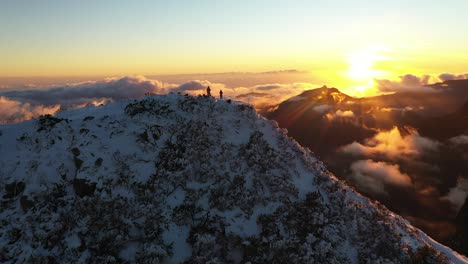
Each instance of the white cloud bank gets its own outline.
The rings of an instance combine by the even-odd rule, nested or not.
[[[353,181],[358,185],[360,189],[369,192],[376,194],[387,194],[385,187],[389,185],[401,187],[408,187],[412,185],[411,178],[407,174],[400,172],[399,166],[386,163],[387,162],[378,162],[371,160],[361,160],[354,162],[351,166],[351,170],[352,172],[350,176]]]
[[[458,212],[464,204],[466,199],[468,195],[468,179],[466,179],[459,177],[457,181],[457,185],[454,187],[450,189],[449,193],[445,196],[441,198],[447,200],[451,202],[455,208],[456,211]]]
[[[111,78],[100,81],[88,82],[60,86],[56,86],[46,89],[34,89],[10,91],[0,92],[0,123],[12,123],[27,120],[45,114],[53,114],[61,109],[66,109],[82,107],[89,105],[95,105],[104,104],[116,100],[141,97],[148,93],[161,93],[166,91],[161,82],[147,79],[143,77],[134,77]]]
[[[452,138],[451,137],[449,141],[454,144],[459,145],[463,145],[468,144],[468,135],[463,135],[465,134],[461,135],[460,135]]]
[[[36,105],[61,105],[65,107],[70,107],[77,105],[94,102],[99,100],[106,99],[110,101],[131,98],[137,98],[142,96],[147,93],[160,93],[165,91],[161,82],[147,79],[143,77],[134,77],[111,78],[100,81],[87,82],[62,86],[57,86],[46,89],[35,89],[11,91],[1,92],[0,95],[11,99]]]
[[[87,105],[97,105],[124,99],[140,98],[148,94],[165,94],[171,92],[187,93],[192,95],[205,94],[207,86],[211,87],[211,95],[219,98],[219,91],[223,89],[223,97],[227,99],[239,99],[250,103],[257,107],[263,107],[276,104],[305,90],[315,88],[313,84],[305,83],[277,84],[267,84],[248,87],[228,87],[221,83],[215,83],[205,80],[190,80],[181,84],[165,83],[140,76],[129,76],[118,78],[110,78],[98,81],[93,81],[43,88],[26,89],[5,91],[0,91],[0,96],[2,100],[0,106],[0,123],[12,123],[27,120],[43,114],[52,114],[59,110],[83,107]]]

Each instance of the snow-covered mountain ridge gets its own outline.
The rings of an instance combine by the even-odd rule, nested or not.
[[[400,217],[363,197],[336,179],[311,152],[301,147],[272,121],[260,117],[250,105],[206,97],[196,97],[170,94],[68,111],[17,124],[0,126],[0,262],[83,263],[159,262],[168,263],[327,263],[465,263],[468,259],[438,244]]]

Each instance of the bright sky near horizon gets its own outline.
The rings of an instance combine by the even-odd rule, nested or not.
[[[293,1],[263,0],[235,1],[219,0],[127,1],[105,0],[83,0],[79,1],[63,0],[0,0],[0,77],[27,76],[60,76],[152,74],[167,74],[248,71],[254,72],[290,69],[303,70],[332,79],[354,79],[358,82],[382,76],[396,76],[407,73],[420,74],[458,73],[467,71],[468,53],[468,35],[465,31],[468,25],[468,0],[429,1],[413,0],[384,0],[380,1],[362,0]]]

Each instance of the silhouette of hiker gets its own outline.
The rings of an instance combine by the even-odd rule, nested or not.
[[[211,90],[209,85],[207,88],[207,95],[210,96],[211,96]]]
[[[220,99],[223,99],[223,92],[221,89],[219,93],[220,95]]]

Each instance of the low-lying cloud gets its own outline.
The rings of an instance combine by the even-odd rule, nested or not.
[[[15,102],[14,110],[2,111],[0,123],[18,122],[36,117],[43,113],[52,113],[58,104],[61,110],[93,105],[103,104],[123,99],[138,98],[148,94],[161,94],[173,92],[187,93],[193,95],[206,94],[206,87],[210,85],[212,95],[218,98],[220,90],[224,91],[222,96],[227,99],[236,99],[243,100],[252,104],[258,109],[274,109],[275,105],[304,91],[319,87],[310,83],[295,82],[291,83],[271,83],[249,86],[231,86],[220,83],[203,80],[184,80],[182,75],[178,80],[179,84],[158,81],[141,76],[127,76],[119,78],[112,78],[96,81],[91,81],[46,87],[42,85],[29,85],[14,90],[9,86],[9,90],[0,91],[0,96],[4,97],[4,102],[2,108],[6,108],[6,99],[10,105]],[[412,74],[407,74],[400,77],[398,81],[390,80],[374,80],[377,87],[383,92],[414,91],[436,91],[426,85],[430,82],[437,79],[428,75],[417,76]],[[444,73],[438,76],[441,81],[468,78],[468,73],[460,74]],[[330,113],[328,117],[332,119],[339,118],[353,117],[354,112],[338,110],[334,113]],[[313,107],[315,111],[324,114],[330,111],[326,105]],[[273,78],[272,81],[278,81],[283,79]],[[264,77],[256,81],[266,81]],[[299,101],[302,97],[294,97]],[[226,81],[230,79],[223,75]]]
[[[341,111],[343,110],[340,110],[336,111],[335,115],[339,117],[354,117],[355,115],[353,111],[349,110]]]
[[[149,93],[160,93],[165,91],[161,82],[147,79],[143,77],[125,77],[119,78],[106,79],[101,81],[89,82],[52,87],[47,89],[35,89],[1,92],[0,96],[4,96],[11,99],[36,105],[47,105],[47,106],[59,104],[65,107],[70,107],[103,99],[114,100],[137,98]]]
[[[175,92],[188,93],[193,95],[206,94],[206,90],[207,86],[210,86],[212,96],[218,97],[221,89],[223,92],[223,98],[241,100],[249,103],[253,105],[258,109],[267,108],[279,103],[308,89],[317,88],[313,84],[305,83],[277,84],[271,84],[257,85],[249,87],[227,87],[226,85],[219,83],[212,83],[208,81],[200,81],[191,81],[169,90]]]
[[[0,96],[0,124],[7,123],[14,123],[23,121],[28,120],[41,115],[48,114],[54,114],[60,109],[60,105],[55,105],[47,106],[39,105],[35,106],[29,103],[12,100],[2,96]]]
[[[123,99],[138,98],[150,93],[162,93],[166,92],[174,87],[174,85],[167,85],[168,88],[163,88],[162,82],[147,79],[143,77],[134,77],[112,78],[99,81],[92,81],[74,84],[70,84],[61,86],[55,86],[45,89],[30,89],[16,90],[0,92],[1,102],[0,106],[1,110],[0,119],[0,123],[12,123],[27,120],[43,114],[53,114],[60,110],[83,107],[89,105],[97,105]]]
[[[332,106],[325,104],[321,105],[318,105],[313,107],[313,110],[319,113],[323,114],[327,112],[332,109]]]
[[[454,144],[459,145],[464,145],[468,144],[468,135],[461,135],[457,136],[452,138],[451,137],[449,141]]]
[[[430,83],[435,83],[439,81],[443,82],[453,80],[459,80],[468,79],[468,73],[455,74],[453,73],[442,73],[441,75],[435,76],[428,75],[426,74],[419,76],[412,74],[407,74],[400,76],[398,80],[380,79],[374,79],[374,82],[377,89],[382,92],[436,92],[437,90],[430,87]]]
[[[282,85],[278,84],[272,84],[268,85],[259,85],[255,87],[257,89],[255,90],[268,91],[278,89],[282,87]]]
[[[82,107],[89,105],[98,105],[124,99],[140,98],[148,94],[165,94],[170,92],[185,93],[193,95],[206,94],[206,88],[210,86],[212,96],[219,97],[219,92],[223,90],[223,97],[227,99],[238,99],[252,104],[258,108],[270,107],[305,90],[315,88],[313,84],[305,83],[277,84],[267,84],[248,87],[228,87],[221,83],[215,83],[205,80],[190,80],[179,84],[165,83],[140,76],[129,76],[118,78],[110,78],[98,81],[93,81],[42,88],[24,89],[4,91],[0,91],[2,99],[0,119],[0,123],[12,123],[27,120],[43,114],[53,114],[57,111]]]
[[[250,92],[252,93],[241,94],[236,96],[236,99],[243,100],[249,100],[251,97],[252,99],[259,98],[273,98],[273,95],[268,93]]]
[[[457,145],[468,144],[468,136],[462,135],[452,138],[446,142],[442,142],[421,136],[416,129],[408,127],[400,128],[394,127],[390,130],[380,131],[372,137],[366,139],[361,142],[354,142],[338,149],[338,153],[350,155],[344,155],[348,161],[346,169],[350,181],[355,184],[358,190],[382,197],[390,197],[399,196],[397,200],[388,198],[388,204],[396,203],[398,207],[405,208],[407,214],[424,218],[431,217],[429,212],[442,218],[448,215],[453,217],[463,205],[468,194],[468,180],[461,176],[458,168],[453,168],[458,164],[445,160],[452,155],[460,155],[457,151]],[[408,199],[409,204],[405,207],[400,204],[403,199]],[[457,185],[453,184],[457,179]]]
[[[418,76],[411,74],[405,74],[407,75],[399,76],[399,80],[393,81],[395,80],[381,79],[374,79],[376,86],[380,91],[385,92],[393,92],[414,91],[418,91],[422,92],[435,91],[435,90],[426,86],[430,83],[431,79],[431,75],[426,75]]]
[[[333,120],[337,118],[351,118],[355,117],[355,115],[353,111],[349,110],[344,110],[346,111],[340,110],[338,110],[334,113],[329,113],[325,116],[330,120]]]
[[[468,79],[468,73],[458,74],[447,73],[443,73],[438,76],[441,81],[457,80]]]
[[[458,212],[465,202],[466,199],[468,195],[468,179],[465,179],[461,177],[459,177],[457,181],[457,185],[455,187],[451,188],[449,192],[446,196],[442,197],[442,199],[445,199],[451,202],[455,209]]]
[[[406,128],[408,134],[403,135],[397,127],[393,127],[393,129],[386,131],[381,131],[372,138],[365,140],[364,145],[358,142],[354,142],[341,148],[341,151],[347,153],[357,156],[376,156],[374,155],[386,156],[390,158],[400,158],[406,156],[417,156],[429,151],[435,151],[439,148],[440,143],[432,139],[420,136],[416,129]]]
[[[187,93],[192,95],[207,94],[207,87],[209,86],[211,90],[211,95],[217,97],[221,89],[225,93],[230,93],[232,89],[226,88],[225,84],[217,83],[213,83],[209,81],[205,80],[192,80],[181,84],[182,85],[177,85],[173,84],[169,87],[163,92],[172,92]]]
[[[389,185],[400,187],[408,187],[412,185],[411,178],[406,174],[401,172],[398,165],[394,165],[379,161],[378,162],[371,160],[361,160],[354,162],[351,166],[351,173],[350,177],[358,186],[362,190],[376,194],[388,194],[386,190],[386,186]]]

